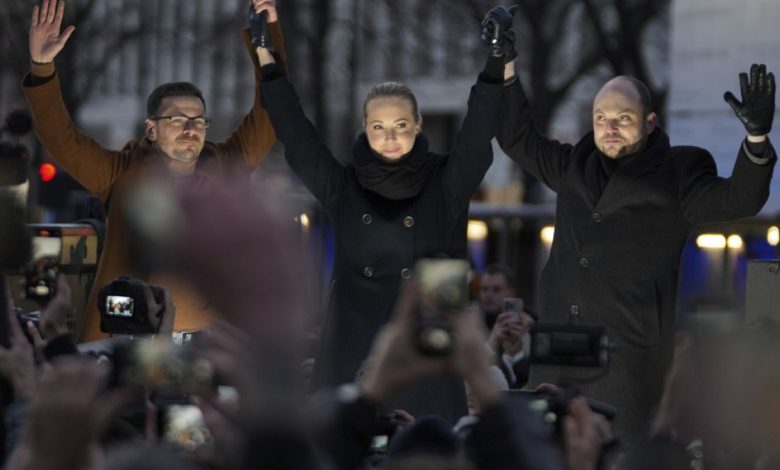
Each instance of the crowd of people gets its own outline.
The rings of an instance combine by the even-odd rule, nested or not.
[[[45,0],[33,7],[29,45],[32,68],[23,83],[39,139],[50,155],[108,206],[106,238],[81,337],[74,338],[67,324],[72,305],[70,286],[60,274],[51,298],[42,300],[37,323],[17,314],[7,291],[3,315],[9,336],[0,348],[4,426],[2,454],[6,469],[480,469],[780,469],[776,446],[780,405],[779,325],[769,318],[755,325],[695,322],[683,332],[675,324],[674,300],[681,247],[698,224],[754,215],[765,203],[776,157],[768,138],[774,113],[775,77],[761,64],[740,76],[741,102],[729,92],[724,97],[746,129],[731,178],[719,177],[711,156],[701,148],[672,146],[658,123],[646,86],[630,76],[609,80],[593,100],[593,130],[573,146],[550,139],[535,130],[527,97],[515,72],[514,8],[491,8],[475,33],[485,44],[485,64],[470,92],[467,112],[449,154],[430,152],[416,96],[402,83],[386,82],[371,88],[363,104],[363,125],[346,166],[335,159],[306,116],[286,72],[283,41],[274,0],[252,0],[244,39],[256,76],[253,107],[226,142],[206,141],[206,102],[196,86],[185,81],[160,85],[148,97],[143,137],[118,150],[105,149],[75,126],[63,104],[54,60],[76,28],[63,26],[65,2]],[[465,258],[468,206],[492,160],[493,137],[513,160],[558,193],[555,238],[543,277],[539,308],[517,300],[515,275],[509,267],[493,264],[483,271],[475,303],[459,302],[460,285],[442,287],[439,303],[430,303],[427,281],[416,276],[415,264],[423,258]],[[315,354],[306,347],[301,279],[304,258],[292,218],[278,197],[251,185],[248,175],[278,138],[293,172],[322,205],[333,227],[336,252],[330,295]],[[576,350],[571,327],[602,327],[619,349],[599,368],[535,364],[531,334],[539,323],[566,325],[563,341]],[[120,292],[131,303],[121,322],[143,311],[140,323],[154,334],[125,336],[106,328],[98,308],[101,287],[118,276],[139,277],[142,293]],[[167,261],[153,269],[137,260],[139,245],[154,244]],[[85,353],[81,342],[112,336],[105,351]],[[154,206],[156,216],[137,221],[139,200]],[[421,347],[421,328],[434,325],[433,347]]]

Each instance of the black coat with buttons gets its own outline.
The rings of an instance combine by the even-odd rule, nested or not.
[[[723,221],[757,214],[767,200],[775,159],[771,145],[763,158],[750,155],[745,145],[741,146],[731,178],[719,178],[712,156],[702,148],[670,145],[668,137],[660,128],[655,129],[642,152],[614,170],[608,180],[603,179],[602,157],[595,147],[593,132],[589,133],[574,145],[564,144],[544,137],[534,128],[521,84],[517,82],[508,88],[506,114],[497,138],[504,151],[521,166],[557,193],[555,232],[549,259],[542,273],[540,296],[542,322],[567,322],[600,324],[606,326],[611,339],[618,347],[606,376],[600,371],[575,371],[533,367],[532,382],[568,379],[585,393],[619,408],[616,430],[624,436],[636,433],[646,423],[662,392],[663,378],[672,356],[676,317],[676,293],[681,253],[687,240],[696,226],[703,223]]]
[[[284,76],[263,82],[264,102],[275,128],[278,140],[284,144],[286,158],[292,169],[324,207],[333,226],[336,253],[330,297],[315,368],[315,386],[325,386],[353,381],[368,353],[376,332],[389,318],[402,279],[409,277],[418,258],[442,253],[461,258],[466,257],[466,231],[468,204],[492,161],[491,139],[495,135],[503,99],[503,85],[477,81],[470,94],[467,113],[450,155],[427,154],[436,162],[418,196],[394,201],[360,186],[353,166],[340,164],[322,142],[312,124],[305,116],[293,87]],[[418,398],[427,395],[429,399],[415,400],[432,406],[417,407],[416,412],[437,412],[453,419],[465,411],[463,383],[453,381],[448,388],[430,384],[417,392]]]

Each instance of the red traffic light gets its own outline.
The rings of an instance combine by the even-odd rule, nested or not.
[[[55,178],[57,173],[57,169],[55,165],[51,163],[43,163],[39,168],[39,172],[42,182],[50,182]]]

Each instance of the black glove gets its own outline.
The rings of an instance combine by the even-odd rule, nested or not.
[[[771,72],[767,74],[765,65],[752,64],[750,72],[750,82],[746,73],[740,73],[739,77],[741,89],[742,103],[730,92],[724,93],[724,99],[732,108],[747,130],[748,134],[755,136],[765,135],[769,133],[771,129],[775,106],[775,83],[774,76]]]
[[[263,11],[259,14],[255,12],[253,4],[250,4],[249,13],[249,27],[252,43],[254,47],[259,47],[271,49],[272,47],[267,22],[267,12]]]
[[[516,58],[517,54],[514,48],[515,34],[512,28],[514,15],[518,9],[517,4],[507,9],[500,6],[493,7],[485,16],[481,24],[481,37],[485,45],[491,48],[492,55],[498,57],[503,57],[505,63],[510,62]]]

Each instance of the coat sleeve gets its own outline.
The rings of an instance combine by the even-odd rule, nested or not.
[[[217,152],[230,160],[238,161],[251,168],[260,163],[272,146],[276,139],[274,128],[266,111],[262,105],[262,89],[261,85],[262,75],[258,57],[251,43],[250,32],[246,29],[241,32],[244,44],[254,66],[254,77],[255,81],[253,105],[250,111],[243,119],[239,125],[225,141],[217,144]],[[271,40],[278,53],[277,57],[285,67],[286,62],[286,54],[284,48],[283,37],[279,22],[269,24]]]
[[[749,151],[743,142],[738,154],[731,177],[723,178],[718,176],[716,165],[711,155],[705,150],[694,147],[683,147],[680,151],[686,154],[681,160],[683,163],[679,169],[680,199],[683,212],[687,220],[693,224],[710,223],[752,216],[759,212],[769,197],[769,187],[776,159],[775,152],[770,144],[765,163],[757,165],[755,156],[749,156]]]
[[[103,148],[100,144],[80,130],[72,120],[62,98],[59,79],[52,64],[33,65],[33,71],[26,76],[23,82],[23,90],[29,105],[38,139],[51,157],[88,190],[106,198],[114,181],[127,165],[129,152],[114,151]]]
[[[447,159],[444,171],[444,188],[449,205],[454,215],[460,214],[478,188],[493,159],[491,140],[496,133],[501,110],[501,103],[503,99],[503,85],[499,83],[493,84],[485,82],[480,78],[471,90],[468,102],[468,110],[456,138],[452,151]]]
[[[267,110],[276,132],[277,138],[284,144],[286,160],[293,171],[318,201],[325,206],[329,205],[337,195],[344,181],[345,168],[340,164],[321,140],[312,123],[305,115],[296,92],[287,77],[281,73],[274,77],[263,81],[263,104]]]
[[[530,115],[530,105],[519,79],[506,88],[506,96],[499,130],[496,137],[501,148],[509,157],[520,165],[523,170],[531,174],[553,190],[557,192],[560,181],[572,159],[574,147],[546,137],[537,130]]]

